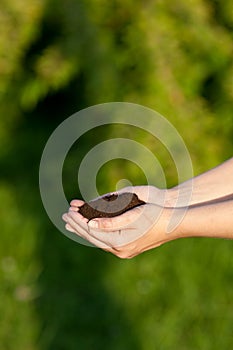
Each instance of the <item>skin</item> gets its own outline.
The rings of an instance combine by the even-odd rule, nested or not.
[[[221,165],[178,186],[168,190],[164,190],[151,186],[145,186],[127,187],[118,192],[130,191],[136,193],[140,199],[144,200],[146,204],[136,208],[116,217],[110,218],[97,218],[89,221],[78,212],[78,207],[85,203],[80,200],[72,200],[68,213],[63,214],[63,219],[66,223],[66,229],[77,234],[94,245],[121,258],[131,258],[143,252],[157,247],[165,243],[179,238],[196,237],[207,237],[216,238],[233,239],[233,158]],[[192,194],[187,206],[187,193],[190,193],[190,183],[192,183]],[[177,202],[178,197],[182,199]],[[179,206],[175,205],[179,202]]]
[[[188,190],[191,185],[191,181],[193,187],[192,191],[192,195],[190,200],[189,205],[193,205],[213,201],[220,198],[221,199],[230,197],[233,193],[233,157],[225,162],[218,166],[208,171],[169,190],[168,191],[169,193],[167,197],[168,206],[173,206],[176,201],[180,190],[180,193],[184,198]]]

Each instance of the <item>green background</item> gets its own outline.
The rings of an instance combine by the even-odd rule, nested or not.
[[[60,233],[48,219],[40,198],[38,180],[40,158],[47,140],[55,128],[72,113],[95,104],[114,101],[123,101],[141,104],[156,110],[167,118],[183,137],[191,156],[196,175],[232,157],[233,135],[233,4],[231,0],[179,0],[175,1],[103,0],[1,0],[0,8],[0,192],[0,350],[122,349],[144,350],[229,349],[233,346],[232,326],[233,322],[233,274],[232,241],[205,239],[187,239],[174,241],[155,250],[147,252],[131,260],[121,260],[100,250],[76,244]],[[73,147],[64,166],[64,186],[68,199],[79,196],[76,180],[77,164],[95,144],[113,137],[132,137],[156,153],[163,167],[169,187],[177,183],[175,168],[166,151],[154,142],[148,134],[138,130],[134,132],[120,125],[115,128],[111,126],[89,132],[80,139],[79,149]],[[100,193],[111,191],[120,179],[127,178],[134,184],[145,183],[144,175],[130,162],[116,160],[104,165],[96,179]]]

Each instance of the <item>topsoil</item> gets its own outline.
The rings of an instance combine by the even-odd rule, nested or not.
[[[135,207],[145,204],[145,202],[139,199],[135,193],[130,193],[126,192],[118,195],[116,194],[107,195],[99,199],[84,203],[79,209],[80,214],[89,220],[95,218],[108,217],[112,217],[117,216]]]

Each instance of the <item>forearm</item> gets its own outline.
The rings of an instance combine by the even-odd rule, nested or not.
[[[213,200],[217,198],[227,197],[233,194],[233,158],[232,158],[215,168],[210,170],[183,183],[167,191],[167,198],[166,202],[168,206],[176,206],[178,196],[180,198],[179,202],[179,206],[182,206],[183,202],[187,206],[187,199],[191,192],[191,197],[188,205],[207,202]]]
[[[233,239],[233,200],[227,200],[219,203],[206,205],[202,205],[195,207],[189,207],[187,210],[183,219],[177,227],[172,232],[167,234],[170,239],[173,239],[185,237],[213,237],[218,238]],[[168,222],[172,214],[172,210],[168,209],[168,211],[166,214]],[[181,209],[175,209],[178,210],[183,210]]]

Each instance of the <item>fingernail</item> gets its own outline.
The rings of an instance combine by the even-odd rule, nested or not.
[[[98,221],[94,220],[90,220],[92,221],[89,221],[88,225],[92,228],[98,228]]]
[[[71,207],[70,206],[69,211],[76,212],[78,211],[78,208]]]

